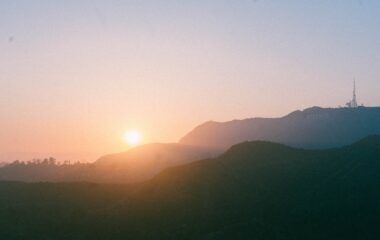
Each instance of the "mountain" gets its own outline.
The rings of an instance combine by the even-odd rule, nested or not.
[[[280,143],[295,147],[315,149],[338,147],[350,144],[360,139],[372,134],[380,134],[380,107],[340,108],[335,109],[314,107],[300,111],[295,111],[286,116],[279,118],[256,118],[241,120],[237,120],[226,122],[207,122],[197,127],[181,139],[179,142],[183,144],[226,149],[235,144],[246,141],[262,140]]]
[[[122,153],[113,154],[102,157],[93,164],[82,164],[66,165],[50,164],[46,162],[24,164],[19,162],[0,167],[0,180],[24,181],[31,182],[45,181],[58,182],[85,181],[104,183],[130,183],[148,180],[167,167],[183,164],[202,159],[216,156],[233,145],[244,141],[261,140],[282,143],[290,146],[309,149],[317,149],[338,147],[352,143],[366,136],[373,134],[380,134],[380,108],[370,108],[364,107],[354,108],[326,109],[315,107],[301,111],[297,111],[281,118],[275,118],[271,119],[259,118],[232,121],[223,123],[209,122],[197,127],[177,143],[166,144],[158,143],[143,145]]]
[[[59,184],[45,183],[36,183],[30,184],[6,182],[0,182],[0,214],[0,235],[6,239],[100,239],[253,239],[261,240],[334,239],[378,239],[380,219],[380,136],[371,136],[349,146],[326,150],[304,150],[273,143],[260,141],[242,143],[234,146],[219,157],[168,168],[147,182],[136,185],[104,185],[84,183]]]
[[[69,165],[65,164],[61,165],[54,162],[54,159],[48,159],[36,162],[31,162],[26,164],[22,162],[15,162],[0,168],[0,180],[35,182],[43,181],[58,182],[86,181],[104,183],[129,183],[143,181],[151,178],[165,168],[198,160],[214,156],[219,150],[201,147],[189,146],[175,143],[171,144],[153,143],[133,148],[123,153],[113,154],[102,157],[94,163],[86,163],[82,164],[78,163]]]

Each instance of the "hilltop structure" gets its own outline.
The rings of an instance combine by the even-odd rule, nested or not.
[[[354,79],[354,83],[353,94],[352,100],[347,103],[346,104],[347,107],[350,108],[358,108],[358,106],[356,94],[356,82]]]

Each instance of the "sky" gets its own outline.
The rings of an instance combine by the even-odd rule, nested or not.
[[[357,82],[359,102],[369,106],[380,105],[380,0],[201,0],[197,1],[151,0],[60,0],[1,0],[0,8],[0,161],[37,157],[45,155],[91,162],[102,154],[124,151],[129,147],[122,141],[123,133],[129,129],[136,129],[144,135],[144,142],[175,142],[197,125],[209,120],[224,121],[254,117],[279,117],[295,110],[313,106],[332,107],[343,105],[351,98],[353,79]]]

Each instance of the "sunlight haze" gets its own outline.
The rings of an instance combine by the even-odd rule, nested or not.
[[[224,121],[254,117],[279,117],[295,110],[313,106],[334,107],[345,104],[351,97],[353,78],[357,81],[358,102],[370,106],[380,105],[380,57],[380,1],[373,0],[325,1],[255,1],[251,0],[231,1],[176,1],[172,0],[138,1],[91,1],[87,0],[51,1],[4,0],[0,2],[0,160],[28,159],[42,155],[91,161],[104,154],[126,151],[131,145],[154,142],[176,142],[196,126],[209,120]],[[123,131],[134,128],[139,130],[132,137]]]

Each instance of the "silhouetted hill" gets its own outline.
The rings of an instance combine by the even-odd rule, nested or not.
[[[380,134],[380,108],[376,107],[361,107],[354,109],[350,108],[326,109],[317,107],[313,107],[302,111],[295,111],[281,118],[257,118],[241,120],[236,120],[222,123],[216,122],[208,122],[197,127],[192,131],[181,139],[180,143],[185,144],[226,149],[233,145],[244,141],[263,140],[281,143],[291,146],[296,147],[315,149],[324,148],[340,147],[354,142],[369,135],[376,134]]]
[[[168,144],[160,143],[154,143],[137,147],[123,153],[113,154],[102,157],[94,163],[94,167],[99,171],[104,172],[97,180],[101,182],[115,182],[115,178],[120,182],[135,182],[149,179],[164,169],[168,167],[179,165],[215,156],[221,150],[210,149],[212,148],[199,147],[173,143]]]
[[[147,180],[151,178],[159,172],[168,167],[188,163],[193,161],[215,156],[214,155],[220,151],[208,148],[189,146],[181,144],[169,144],[155,143],[153,144],[148,144],[134,148],[122,153],[108,155],[101,158],[94,163],[90,163],[82,164],[78,163],[74,164],[57,164],[48,160],[28,163],[16,162],[0,168],[0,180],[16,181],[37,182],[41,181],[60,182],[85,181],[103,183],[129,183]]]
[[[380,136],[371,136],[347,147],[325,150],[303,150],[267,142],[246,142],[234,146],[218,158],[203,160],[167,169],[146,183],[132,186],[123,185],[71,184],[29,184],[4,182],[0,184],[0,235],[6,239],[115,239],[277,239],[378,239],[380,219]]]

